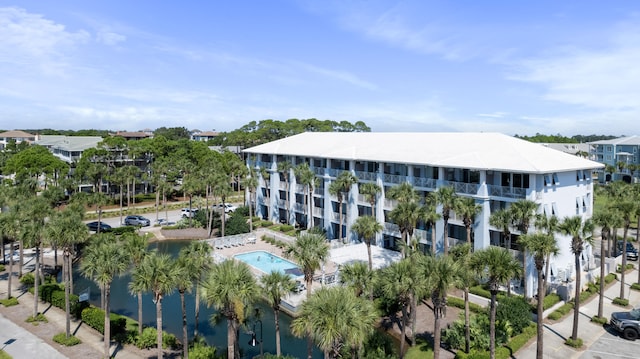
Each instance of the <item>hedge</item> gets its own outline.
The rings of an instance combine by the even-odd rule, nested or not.
[[[489,290],[483,285],[475,285],[477,286],[470,287],[469,291],[473,294],[489,299],[491,298],[491,294]],[[507,296],[504,292],[499,292],[496,297],[497,301],[499,301]]]
[[[40,299],[53,305],[63,310],[66,310],[65,305],[65,293],[63,285],[52,283],[40,285],[39,288],[39,295]],[[88,304],[79,302],[79,297],[74,294],[69,294],[70,308],[70,313],[78,319],[81,315],[82,310],[88,306]]]
[[[447,301],[447,305],[458,308],[463,309],[464,309],[464,300],[460,298],[451,296],[448,296]],[[475,303],[471,302],[469,302],[469,308],[470,312],[478,313],[484,311],[483,307]]]
[[[82,312],[82,321],[102,334],[104,334],[104,318],[105,314],[103,310],[99,308],[93,307],[87,307]],[[111,327],[110,325],[111,337],[127,332],[126,331],[127,317],[113,313],[111,313],[110,316]]]
[[[522,333],[511,338],[509,342],[500,347],[496,347],[495,354],[495,359],[507,359],[512,357],[513,353],[515,353],[528,343],[530,339],[534,338],[537,333],[536,324],[532,323],[531,325],[525,328]],[[468,354],[461,350],[456,352],[455,359],[488,359],[490,356],[488,351],[472,351]]]

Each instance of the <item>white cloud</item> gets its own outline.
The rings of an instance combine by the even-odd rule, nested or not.
[[[105,30],[104,30],[97,32],[97,40],[100,42],[110,46],[114,46],[126,40],[126,36],[113,32]]]

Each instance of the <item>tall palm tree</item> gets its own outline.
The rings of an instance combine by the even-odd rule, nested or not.
[[[303,303],[299,316],[293,320],[291,325],[292,333],[297,336],[310,336],[323,351],[328,358],[339,358],[342,347],[352,348],[356,352],[365,340],[373,331],[377,316],[375,309],[372,302],[357,296],[350,289],[343,287],[324,287],[315,292],[311,297]]]
[[[520,199],[512,204],[510,208],[516,227],[523,235],[527,235],[532,220],[534,220],[538,206],[536,202],[524,199]],[[523,290],[525,299],[529,297],[527,274],[527,256],[526,247],[520,246],[523,257],[523,271],[524,281]]]
[[[490,358],[495,359],[495,344],[496,332],[495,328],[496,322],[496,299],[499,288],[499,286],[512,278],[521,274],[522,270],[520,263],[510,255],[510,253],[498,247],[491,247],[475,252],[470,261],[470,268],[476,272],[481,277],[485,278],[488,282],[491,297],[490,304]]]
[[[358,182],[358,178],[353,174],[349,171],[342,171],[336,178],[329,186],[329,193],[336,196],[338,200],[339,204],[339,232],[338,239],[342,239],[342,234],[349,231],[343,231],[343,207],[342,205],[345,198],[348,200],[349,196],[352,186]]]
[[[476,277],[474,272],[466,269],[469,268],[472,254],[471,245],[467,243],[455,246],[450,251],[451,256],[462,269],[458,273],[458,279],[457,284],[464,290],[464,306],[465,304],[464,312],[465,322],[464,326],[465,330],[465,353],[469,353],[471,340],[470,337],[470,327],[469,288],[476,283]]]
[[[455,189],[451,186],[444,187],[440,187],[435,193],[436,202],[442,206],[442,218],[444,222],[443,235],[444,247],[444,255],[448,255],[449,244],[448,227],[448,223],[450,216],[450,212],[454,209],[457,196]]]
[[[140,291],[153,293],[153,301],[156,306],[157,351],[157,358],[161,359],[163,357],[162,340],[163,331],[162,328],[162,302],[165,296],[170,295],[176,288],[176,284],[177,278],[184,275],[180,267],[175,265],[175,261],[167,254],[160,254],[156,251],[152,251],[143,259],[139,267],[135,268],[131,276],[131,281],[129,285],[130,290],[135,292]]]
[[[105,357],[110,357],[109,351],[110,345],[110,296],[111,284],[114,278],[125,272],[128,265],[128,257],[121,244],[117,242],[114,236],[110,234],[103,234],[99,236],[86,248],[81,265],[81,270],[84,276],[93,280],[98,284],[101,290],[104,301],[104,353]]]
[[[348,287],[353,289],[355,294],[359,297],[366,291],[373,294],[373,281],[374,273],[370,271],[367,264],[362,261],[358,261],[346,264],[340,268],[340,283]]]
[[[418,269],[414,262],[409,258],[405,258],[400,261],[395,262],[382,270],[380,279],[382,292],[390,298],[395,298],[402,312],[401,326],[400,351],[400,358],[403,358],[405,353],[406,333],[406,329],[408,322],[408,310],[411,304],[416,282],[416,278]]]
[[[285,198],[285,206],[286,224],[289,224],[290,216],[289,206],[290,188],[290,173],[293,168],[292,164],[288,161],[284,161],[282,162],[278,162],[277,165],[278,172],[281,173],[284,179],[286,187]]]
[[[544,232],[552,236],[557,232],[560,221],[555,215],[549,216],[543,213],[536,215],[535,222],[535,227],[539,230]],[[545,260],[545,273],[543,281],[544,282],[545,292],[546,294],[546,289],[548,286],[548,281],[550,274],[550,255]]]
[[[623,223],[622,260],[622,267],[620,279],[620,294],[619,298],[624,299],[625,280],[625,276],[627,260],[626,252],[628,232],[631,224],[631,216],[636,212],[637,203],[631,200],[626,200],[626,199],[615,202],[614,206],[620,213],[622,215]],[[617,246],[617,237],[613,244]]]
[[[362,238],[367,247],[368,257],[369,270],[372,271],[372,262],[371,245],[372,241],[375,241],[376,235],[381,232],[385,228],[372,216],[362,216],[357,218],[353,225],[352,224],[351,230],[355,232],[358,238]]]
[[[472,225],[474,224],[475,218],[483,209],[481,205],[477,204],[473,198],[469,197],[459,197],[455,204],[455,210],[456,214],[462,217],[462,221],[465,227],[467,236],[467,243],[471,245],[471,241]]]
[[[441,318],[445,316],[447,300],[447,293],[450,288],[457,283],[460,277],[458,273],[461,269],[450,256],[429,256],[424,258],[424,264],[423,269],[426,280],[428,290],[431,294],[431,298],[433,306],[434,322],[434,342],[433,346],[434,350],[434,359],[440,358]]]
[[[437,253],[436,223],[441,219],[441,214],[437,212],[436,204],[433,199],[433,196],[429,195],[426,199],[424,207],[425,215],[423,220],[428,227],[431,231],[431,254],[434,255]]]
[[[192,274],[191,279],[195,286],[195,312],[194,337],[198,337],[199,318],[200,306],[200,285],[206,275],[213,265],[213,260],[211,254],[213,250],[210,245],[203,241],[193,241],[185,250],[185,257],[189,258],[189,273]]]
[[[244,187],[248,189],[249,195],[249,218],[250,232],[253,232],[253,219],[255,212],[254,213],[255,205],[255,193],[259,183],[255,169],[251,168],[243,182]]]
[[[14,275],[14,243],[20,231],[20,226],[17,213],[14,211],[0,212],[0,233],[2,237],[7,239],[9,243],[9,271],[7,279],[8,284],[7,293],[7,299],[12,298],[12,279]],[[6,250],[4,255],[7,255]]]
[[[125,251],[128,253],[132,268],[136,268],[140,266],[144,258],[147,254],[147,238],[136,233],[126,233],[122,235],[122,240],[124,244]],[[138,335],[142,335],[143,325],[143,310],[142,299],[143,291],[139,290],[134,293],[137,297],[138,313]]]
[[[378,195],[380,194],[382,190],[376,183],[370,182],[366,182],[359,185],[359,191],[371,205],[371,216],[376,217],[375,205],[377,200]]]
[[[79,211],[76,206],[70,205],[60,212],[55,212],[51,219],[47,224],[45,229],[47,236],[51,242],[55,242],[56,246],[63,249],[63,266],[62,279],[65,284],[65,301],[66,329],[65,334],[68,339],[70,335],[70,309],[71,279],[72,275],[71,266],[71,255],[75,246],[88,238],[88,232],[86,227],[82,220],[82,216],[84,213],[84,207]]]
[[[296,284],[290,275],[282,273],[278,271],[272,271],[272,272],[261,277],[261,285],[264,295],[274,311],[274,318],[276,342],[276,355],[281,357],[280,328],[279,317],[281,298],[286,296],[295,291]]]
[[[545,291],[543,280],[543,271],[546,259],[551,255],[557,255],[559,252],[558,244],[553,236],[543,232],[539,232],[531,234],[525,234],[520,237],[520,242],[523,247],[533,255],[535,265],[537,272],[537,338],[536,359],[543,359],[543,342],[544,338],[543,313],[544,309],[543,306]]]
[[[397,206],[390,212],[390,218],[397,224],[403,239],[403,252],[406,257],[409,253],[404,249],[409,245],[414,232],[417,225],[420,221],[425,219],[427,214],[424,207],[414,200],[410,202],[398,202]]]
[[[213,266],[207,276],[201,284],[203,292],[203,299],[208,305],[217,309],[221,315],[225,317],[227,321],[227,357],[230,359],[239,358],[239,347],[237,341],[238,339],[236,333],[245,317],[245,308],[247,308],[258,299],[260,289],[248,266],[243,262],[228,260]]]
[[[489,224],[495,227],[501,231],[504,242],[507,250],[511,250],[511,228],[513,221],[513,214],[510,210],[506,209],[500,209],[495,211],[490,215],[489,220]]]
[[[414,202],[418,201],[418,194],[414,187],[408,182],[404,182],[400,184],[393,187],[389,189],[388,196],[393,199],[401,203],[405,203]]]
[[[313,278],[315,271],[319,269],[324,261],[328,258],[329,252],[329,248],[326,242],[326,239],[323,234],[315,233],[307,233],[305,234],[298,234],[296,240],[285,248],[284,253],[285,256],[292,259],[301,267],[306,284],[307,298],[311,296],[311,289]]]
[[[308,208],[312,203],[313,189],[318,185],[318,179],[313,171],[306,162],[300,164],[294,168],[294,172],[296,175],[298,183],[304,186],[305,190],[304,212],[306,217],[306,227],[308,230],[311,226],[311,222],[312,214],[310,208]]]
[[[565,217],[559,225],[559,229],[563,234],[571,236],[571,250],[574,255],[575,267],[576,285],[574,303],[574,311],[572,339],[577,341],[578,335],[579,314],[580,304],[581,276],[581,265],[580,260],[582,252],[583,252],[585,243],[593,245],[593,236],[592,238],[593,225],[591,220],[583,221],[582,216],[574,216],[572,217]]]
[[[613,211],[603,210],[595,213],[593,217],[594,224],[600,225],[601,229],[600,266],[599,296],[598,313],[598,317],[603,318],[604,291],[605,265],[605,240],[608,243],[612,233],[611,229],[620,225],[621,225],[622,219],[617,212]]]

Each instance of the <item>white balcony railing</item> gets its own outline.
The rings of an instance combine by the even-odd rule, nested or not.
[[[515,188],[500,186],[491,185],[487,185],[489,196],[497,197],[516,198],[526,198],[526,188]]]
[[[360,180],[375,181],[377,180],[377,173],[375,172],[355,171],[355,173],[356,177]]]

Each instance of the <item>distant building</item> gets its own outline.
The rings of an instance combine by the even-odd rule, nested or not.
[[[308,133],[296,135],[246,149],[247,165],[251,168],[269,173],[268,179],[260,176],[256,193],[256,215],[274,222],[306,225],[323,228],[329,239],[346,238],[353,243],[358,240],[349,228],[359,216],[371,214],[385,227],[374,243],[384,247],[395,247],[400,239],[399,227],[389,217],[397,202],[389,198],[388,191],[393,187],[405,182],[411,183],[423,199],[427,193],[449,186],[453,187],[458,196],[472,198],[483,208],[473,224],[473,246],[476,250],[492,246],[506,246],[500,229],[488,224],[491,214],[521,199],[531,200],[538,204],[537,214],[560,217],[579,215],[585,220],[593,215],[593,191],[592,172],[605,166],[578,156],[566,154],[534,143],[497,133]],[[315,173],[317,181],[311,202],[305,200],[306,188],[297,182],[294,170],[289,171],[289,184],[277,167],[280,162],[289,162],[293,167],[306,162]],[[341,234],[339,202],[329,191],[329,187],[342,171],[349,171],[357,177],[358,181],[343,201],[343,224],[346,229]],[[449,238],[444,239],[443,220],[435,225],[436,247],[441,251],[445,240],[452,244],[466,239],[466,231],[461,217],[452,212],[449,221]],[[571,240],[562,238],[558,240],[562,253],[553,259],[554,277],[559,278],[559,271],[570,273],[574,260],[569,244]],[[361,183],[375,183],[382,189],[376,199],[375,212],[358,189]],[[424,248],[430,248],[433,228],[419,222],[414,234]],[[529,262],[526,270],[529,289],[533,291],[535,267]],[[514,230],[511,250],[521,255],[517,242],[519,232]],[[584,257],[587,261],[592,250],[588,247]]]
[[[81,157],[84,150],[97,147],[98,143],[104,139],[99,136],[75,136],[53,135],[40,135],[35,143],[44,147],[45,147],[57,157],[68,163],[72,163],[77,162]]]
[[[640,136],[632,136],[628,137],[623,137],[614,139],[591,142],[593,159],[598,162],[616,168],[614,173],[607,172],[604,168],[599,170],[599,178],[600,182],[607,182],[613,180],[622,180],[630,183],[638,181],[640,174]]]
[[[191,140],[195,141],[199,141],[206,142],[210,140],[215,139],[219,134],[218,132],[212,131],[199,131],[191,134]]]
[[[114,135],[116,136],[120,136],[128,140],[139,140],[147,138],[152,138],[153,136],[149,132],[145,131],[128,132],[126,131],[119,131]]]
[[[590,159],[595,160],[593,153],[593,146],[588,143],[539,143],[546,147],[561,151],[565,153],[574,155]]]
[[[0,150],[4,150],[7,144],[13,141],[17,144],[24,142],[33,143],[36,139],[36,135],[32,134],[19,130],[13,130],[0,133]]]

